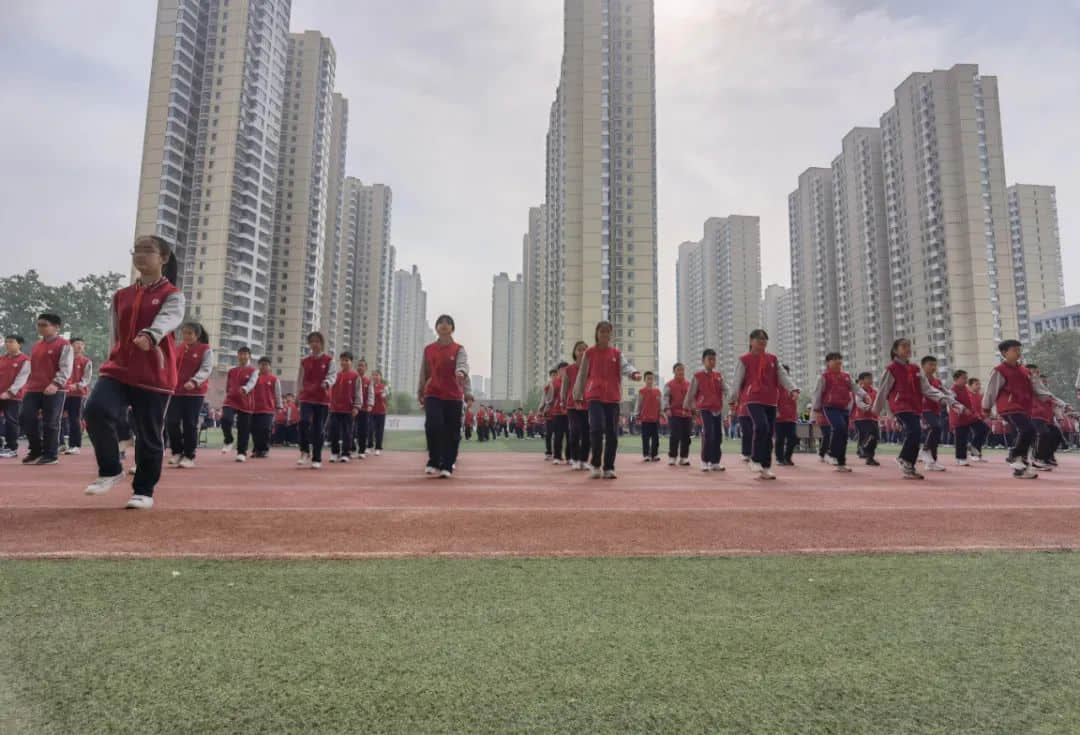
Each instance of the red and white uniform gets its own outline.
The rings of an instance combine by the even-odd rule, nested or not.
[[[330,390],[336,380],[337,368],[336,364],[332,357],[326,353],[305,356],[301,361],[297,384],[300,388],[298,399],[300,403],[304,403],[329,406],[331,402]]]
[[[237,366],[230,369],[227,374],[225,398],[223,406],[246,413],[252,413],[253,408],[251,394],[255,386],[257,378],[257,371],[254,365]]]
[[[197,342],[193,344],[181,344],[177,351],[177,382],[174,395],[181,396],[203,396],[207,394],[209,385],[208,381],[213,364],[212,351],[209,345]],[[196,386],[192,389],[185,388],[188,382],[194,382]]]
[[[13,400],[21,400],[26,392],[26,385],[30,372],[30,358],[25,354],[21,352],[12,355],[5,352],[0,357],[0,394],[7,392],[13,393]]]
[[[468,375],[468,363],[464,348],[455,342],[442,344],[437,341],[426,346],[423,355],[419,393],[420,399],[433,398],[450,401],[464,401],[464,388],[461,375]]]
[[[354,369],[337,373],[335,381],[330,391],[330,412],[335,413],[352,413],[358,387],[357,383],[361,380],[359,375]]]
[[[374,415],[386,415],[387,411],[387,404],[390,394],[389,386],[380,381],[376,382],[372,380],[371,387],[372,404],[371,411]]]
[[[639,390],[634,410],[634,414],[641,423],[658,423],[660,419],[661,398],[662,398],[660,389],[655,387],[644,387]]]
[[[683,406],[691,383],[685,379],[674,378],[665,385],[663,396],[663,406],[666,411],[669,411],[672,417],[688,417],[691,413]]]
[[[115,292],[112,303],[113,343],[108,358],[100,368],[100,375],[134,387],[160,393],[173,393],[177,382],[177,365],[174,333],[182,321],[185,305],[182,293],[164,277],[146,287],[139,282]],[[143,351],[133,343],[140,334],[148,336],[154,344],[150,350]]]
[[[89,392],[89,386],[92,376],[92,361],[84,355],[73,355],[73,362],[72,371],[65,388],[68,397],[86,397]]]
[[[281,398],[280,383],[272,373],[257,373],[256,381],[250,395],[252,410],[252,414],[274,415],[282,403]]]
[[[43,338],[34,344],[30,357],[30,372],[25,387],[26,392],[41,392],[52,383],[60,390],[64,390],[72,370],[73,360],[73,352],[67,340],[59,336],[47,339]]]
[[[631,364],[625,361],[620,350],[611,346],[604,348],[593,345],[584,353],[574,387],[574,397],[588,403],[594,401],[606,403],[619,403],[622,397],[621,390],[622,377],[638,372]]]
[[[702,369],[693,375],[684,402],[684,408],[715,413],[723,412],[725,388],[723,377],[718,370],[706,370]]]

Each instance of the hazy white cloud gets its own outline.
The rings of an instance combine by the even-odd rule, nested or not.
[[[1075,129],[1080,117],[1080,3],[1002,3],[857,0],[657,0],[657,37],[661,364],[671,364],[675,350],[674,261],[678,242],[700,236],[703,219],[732,212],[762,216],[763,284],[788,282],[786,198],[803,168],[830,163],[850,127],[875,124],[891,102],[893,88],[911,72],[973,61],[1000,79],[1008,180],[1057,184],[1066,272],[1080,272],[1080,160]],[[562,4],[553,0],[417,0],[405,4],[390,0],[294,0],[292,28],[321,30],[331,37],[338,53],[337,86],[350,100],[348,173],[394,187],[393,236],[400,267],[418,264],[429,292],[429,312],[453,312],[477,372],[488,374],[491,276],[498,271],[518,273],[527,209],[543,197],[544,135],[561,56]],[[9,113],[0,118],[0,218],[5,236],[1,273],[36,267],[48,278],[65,279],[109,267],[124,270],[134,218],[155,7],[151,0],[83,2],[6,2],[0,37],[0,106]],[[1080,300],[1077,278],[1066,281],[1070,301]]]

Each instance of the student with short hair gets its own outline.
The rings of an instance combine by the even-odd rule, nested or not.
[[[740,427],[743,434],[744,453],[749,455],[751,471],[756,472],[759,479],[768,480],[775,479],[775,475],[771,472],[774,428],[776,422],[778,405],[782,395],[789,397],[799,389],[791,380],[788,371],[782,368],[778,358],[767,350],[769,337],[767,331],[759,328],[752,331],[749,336],[749,350],[736,361],[731,384],[733,401],[735,396],[739,397],[737,410],[740,416]],[[741,416],[744,411],[746,416],[745,423]]]
[[[371,417],[372,435],[374,456],[380,456],[383,449],[387,408],[391,393],[390,387],[383,382],[381,371],[376,370],[372,374],[370,387],[372,403],[370,411]]]
[[[451,316],[444,314],[438,317],[435,324],[437,339],[424,348],[417,397],[425,412],[425,430],[429,457],[424,472],[429,477],[452,478],[456,465],[460,441],[463,400],[469,384],[469,364],[465,348],[454,341],[455,322]]]
[[[826,355],[826,369],[819,377],[814,389],[812,409],[817,415],[825,415],[831,429],[831,440],[828,451],[838,472],[852,472],[851,468],[846,465],[846,451],[849,435],[850,408],[856,404],[869,411],[870,405],[867,395],[843,368],[843,359],[841,353],[833,351]]]
[[[932,471],[943,472],[946,468],[938,462],[938,450],[945,425],[942,419],[940,405],[932,399],[923,397],[922,418],[927,427],[922,450],[920,454],[919,461],[923,462],[925,469]],[[921,359],[921,368],[927,380],[935,390],[944,393],[944,388],[940,379],[936,376],[938,362],[936,357],[928,355]]]
[[[563,465],[563,446],[566,441],[569,428],[569,421],[564,400],[563,384],[568,363],[560,361],[555,370],[551,382],[551,401],[550,408],[552,437],[551,441],[552,459],[552,465]],[[569,458],[565,463],[569,464]]]
[[[684,403],[684,409],[692,411],[701,418],[703,434],[701,456],[701,469],[705,472],[716,472],[726,470],[722,463],[723,412],[725,388],[723,377],[716,368],[717,356],[715,350],[707,347],[702,354],[703,368],[692,376]]]
[[[63,453],[67,455],[77,455],[81,453],[82,437],[82,409],[85,399],[89,393],[89,387],[92,381],[93,363],[85,354],[85,341],[80,337],[73,337],[69,340],[73,353],[73,362],[72,371],[65,389],[66,395],[63,410],[67,417],[68,433],[67,447]]]
[[[371,411],[374,399],[371,390],[371,379],[367,374],[367,362],[362,358],[356,364],[357,378],[355,388],[354,404],[352,408],[354,420],[353,440],[357,448],[357,459],[363,459],[367,457],[371,425]]]
[[[348,463],[354,443],[353,436],[359,414],[359,403],[364,399],[358,371],[353,369],[353,354],[346,350],[339,354],[339,367],[334,384],[330,390],[329,425],[330,463]]]
[[[778,390],[776,419],[775,426],[775,454],[778,466],[794,466],[793,455],[798,443],[797,431],[798,413],[797,403],[800,396],[800,390],[796,387],[794,391]],[[781,369],[790,376],[790,369],[786,364],[782,364]]]
[[[548,372],[549,380],[545,385],[542,392],[540,411],[543,415],[545,430],[544,434],[545,444],[545,450],[544,461],[550,461],[554,460],[553,440],[554,430],[552,409],[555,399],[553,392],[553,387],[558,371],[553,368]],[[497,424],[494,433],[496,439],[498,435]]]
[[[977,406],[975,397],[968,388],[968,375],[965,370],[959,369],[953,372],[952,396],[956,399],[957,403],[950,407],[948,412],[949,426],[955,435],[954,448],[956,465],[966,467],[971,466],[968,459],[968,446],[971,439],[973,427],[982,423]]]
[[[255,385],[251,394],[252,401],[251,432],[253,448],[253,457],[259,459],[268,457],[270,448],[275,413],[283,406],[280,382],[271,370],[271,362],[270,357],[264,356],[259,358]]]
[[[633,414],[639,423],[642,441],[643,461],[648,462],[659,462],[659,425],[661,401],[661,391],[654,386],[655,376],[651,370],[644,373],[645,386],[640,389],[635,400]]]
[[[691,432],[692,412],[683,407],[690,384],[685,377],[685,366],[680,362],[673,365],[673,378],[665,385],[662,398],[663,411],[668,417],[670,429],[669,439],[668,464],[672,466],[690,466],[689,451],[691,440]]]
[[[30,357],[30,371],[21,408],[21,426],[30,446],[22,461],[26,465],[52,465],[58,462],[61,416],[66,398],[65,389],[72,371],[74,353],[68,341],[58,333],[62,324],[61,316],[48,312],[38,315],[37,328],[40,338],[32,349]]]
[[[252,423],[254,407],[252,394],[258,382],[258,369],[251,361],[251,350],[245,346],[238,349],[238,366],[231,368],[227,376],[226,405],[233,409],[237,430],[236,453],[235,461],[242,463],[247,461],[247,450],[251,439]]]
[[[31,367],[30,358],[21,350],[25,339],[19,334],[7,334],[5,338],[5,351],[0,357],[0,415],[3,419],[3,446],[0,446],[0,458],[17,458],[18,441],[20,430],[20,417],[22,401],[26,391],[25,386],[30,374]]]
[[[214,365],[214,357],[205,328],[199,322],[187,322],[181,325],[181,343],[177,351],[177,382],[167,410],[166,421],[170,447],[172,456],[168,462],[169,466],[187,469],[193,468],[198,444],[199,418],[209,386],[209,381]]]
[[[1032,453],[1033,460],[1032,465],[1036,470],[1051,471],[1057,464],[1054,454],[1060,439],[1056,423],[1057,418],[1063,414],[1063,408],[1069,407],[1051,395],[1035,395],[1032,400],[1031,419],[1036,431],[1036,436]],[[1036,382],[1049,392],[1045,379],[1037,365],[1029,364],[1027,368]]]
[[[858,377],[858,385],[866,396],[866,400],[857,400],[853,413],[853,417],[857,433],[858,446],[861,452],[861,457],[868,466],[881,466],[875,458],[876,450],[879,441],[880,417],[870,409],[876,399],[877,392],[872,383],[872,374],[868,372],[861,372]]]
[[[315,331],[308,334],[307,341],[309,352],[301,361],[296,385],[299,387],[300,425],[300,455],[296,465],[301,468],[320,469],[322,465],[322,453],[324,442],[324,431],[330,408],[330,391],[336,380],[337,368],[335,361],[325,351],[325,340],[321,332]]]

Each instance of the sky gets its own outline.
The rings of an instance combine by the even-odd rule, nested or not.
[[[678,243],[701,237],[705,218],[735,213],[761,216],[762,285],[790,283],[786,198],[807,166],[829,166],[845,133],[855,126],[875,125],[892,102],[894,89],[909,73],[971,62],[999,80],[1008,182],[1056,184],[1068,303],[1080,300],[1080,224],[1080,0],[983,1],[965,0],[656,0],[656,39],[661,365],[673,363],[676,345],[675,264]],[[561,59],[562,1],[547,0],[293,0],[292,31],[318,29],[332,38],[337,54],[336,88],[351,101],[347,174],[393,187],[392,238],[399,268],[418,264],[428,295],[429,316],[454,314],[458,340],[469,349],[473,373],[489,375],[492,275],[519,272],[528,208],[541,202],[544,189],[544,137]],[[35,268],[49,281],[73,280],[84,274],[111,269],[126,272],[133,232],[156,4],[151,0],[0,0],[0,266],[0,276]]]

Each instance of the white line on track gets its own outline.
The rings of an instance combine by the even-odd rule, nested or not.
[[[748,512],[772,513],[785,512],[817,513],[824,512],[856,512],[879,511],[885,512],[1012,511],[1080,510],[1080,505],[990,505],[945,505],[939,506],[919,505],[811,506],[707,506],[645,507],[568,506],[564,507],[540,506],[463,506],[441,505],[406,506],[345,506],[323,507],[299,506],[268,507],[264,506],[157,506],[153,513],[174,512],[321,512],[362,511],[382,512],[395,511],[436,513],[459,512],[485,513],[564,512],[659,513],[674,513],[697,512],[705,513]],[[122,506],[86,505],[0,505],[0,511],[65,510],[122,510]]]

